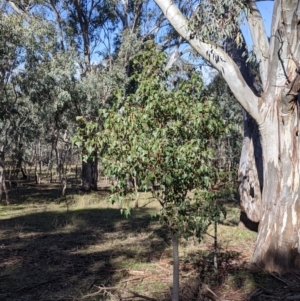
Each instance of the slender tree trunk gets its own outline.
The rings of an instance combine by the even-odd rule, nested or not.
[[[96,151],[95,153],[94,160],[92,166],[92,186],[93,190],[97,191],[98,175],[98,157]]]
[[[218,269],[218,263],[217,259],[218,251],[218,244],[217,239],[218,241],[217,230],[217,225],[218,225],[217,221],[214,221],[214,265],[215,269]]]
[[[62,183],[61,181],[62,187],[62,197],[66,197],[65,196],[67,185],[67,178],[65,175],[62,179]]]
[[[20,140],[21,140],[20,136],[18,136],[16,144],[16,150],[17,148],[16,155],[16,161],[17,159],[16,165],[16,169],[15,167],[16,172],[16,176],[17,178],[20,171],[22,166],[23,156],[23,151],[22,149],[23,145]],[[24,179],[24,176],[22,173],[23,177]]]
[[[39,167],[39,172],[41,176],[42,174],[42,161],[41,148],[41,144],[39,139],[39,153],[38,157]]]
[[[50,167],[49,165],[50,169],[50,183],[54,182],[53,181],[53,142],[52,145],[50,156]]]
[[[26,172],[21,165],[21,169],[20,167],[23,179],[27,179],[28,177],[27,173]]]
[[[3,184],[2,186],[3,180],[3,175],[1,167],[0,168],[0,202],[2,202],[2,198],[3,190],[2,192],[3,188],[2,190]]]
[[[92,159],[88,158],[87,162],[82,161],[82,189],[87,192],[91,191],[92,190],[93,182],[93,163]]]
[[[9,197],[8,192],[5,181],[5,153],[2,151],[0,151],[0,201],[2,201],[2,197],[3,191],[4,191],[6,198],[6,204],[9,205]]]
[[[40,176],[38,172],[38,169],[37,164],[36,162],[35,169],[35,178],[36,184],[40,184]]]
[[[55,145],[54,147],[56,159],[56,167],[57,165],[56,169],[58,173],[59,179],[60,182],[62,178],[62,168],[60,160],[60,156],[58,148],[58,142],[59,132],[56,137]]]
[[[137,183],[137,180],[136,176],[132,176],[133,183],[135,192],[135,208],[138,208],[139,206],[139,202],[138,204],[139,199],[139,195]]]
[[[37,152],[37,148],[35,144],[35,180],[36,184],[40,184],[40,177],[38,171],[38,160],[39,158]]]
[[[177,233],[172,233],[172,237],[173,257],[173,286],[172,301],[179,301],[179,257],[179,246],[178,237]]]

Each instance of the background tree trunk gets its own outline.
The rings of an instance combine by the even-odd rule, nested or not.
[[[5,181],[5,153],[4,151],[0,151],[0,201],[2,201],[2,197],[3,191],[4,191],[6,199],[6,204],[9,205],[9,197]]]
[[[98,159],[96,154],[93,158],[88,158],[87,162],[82,161],[82,189],[86,192],[88,192],[92,190],[97,190],[98,174]]]

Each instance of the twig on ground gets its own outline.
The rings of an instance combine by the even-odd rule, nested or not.
[[[267,289],[262,286],[261,286],[258,284],[255,285],[260,288],[263,292],[268,292],[266,293],[272,294],[273,292],[272,291]]]
[[[216,298],[218,299],[216,300],[222,300],[219,296],[214,293],[208,286],[209,285],[203,284],[204,288],[204,290],[210,293]]]
[[[159,268],[169,273],[172,273],[172,270],[170,269],[168,269],[164,267],[157,263],[155,265]]]
[[[128,282],[142,280],[144,279],[144,277],[136,276],[135,277],[131,277],[126,279],[120,280],[120,283]],[[147,276],[146,278],[148,278]]]
[[[293,285],[292,284],[292,283],[286,280],[281,277],[274,275],[276,274],[271,273],[269,274],[278,280],[284,283],[289,286]]]
[[[246,301],[252,301],[250,300],[254,297],[256,297],[263,293],[263,291],[259,288],[256,289],[247,297]]]
[[[142,295],[134,292],[130,290],[126,290],[133,295],[135,297],[143,298],[143,299],[151,301],[158,301],[158,300],[153,298]]]
[[[145,300],[152,301],[157,301],[159,300],[146,296],[142,295],[133,291],[122,288],[114,287],[104,287],[94,286],[98,288],[98,290],[97,292],[86,295],[79,299],[81,300],[88,299],[88,298],[96,296],[105,292],[106,291],[114,291],[112,290],[119,291],[127,292],[131,294],[132,294],[132,297],[137,298],[141,298]]]

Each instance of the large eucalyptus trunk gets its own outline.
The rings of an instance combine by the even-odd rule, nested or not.
[[[259,217],[259,231],[253,258],[253,262],[265,269],[273,271],[299,271],[300,263],[300,191],[299,182],[300,178],[299,171],[299,146],[298,105],[288,112],[284,112],[280,103],[278,107],[274,106],[268,117],[260,127],[261,139],[263,153],[264,183],[261,204],[257,204],[257,211],[261,213]]]
[[[300,191],[299,182],[300,178],[299,169],[300,150],[299,137],[299,108],[297,102],[286,111],[284,99],[280,96],[274,96],[278,99],[278,103],[270,107],[270,113],[259,128],[251,118],[245,121],[245,136],[241,158],[239,172],[241,207],[247,217],[244,221],[247,227],[255,227],[255,222],[259,223],[258,236],[252,262],[265,270],[285,272],[299,271],[300,263]]]

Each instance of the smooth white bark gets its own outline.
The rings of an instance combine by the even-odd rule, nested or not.
[[[260,71],[260,75],[262,83],[263,89],[265,89],[267,81],[268,74],[269,52],[269,44],[265,29],[263,20],[261,15],[255,2],[250,1],[249,3],[251,11],[247,17],[248,22],[251,34],[253,45],[253,50],[259,63]]]
[[[274,102],[274,95],[279,95],[284,88],[288,88],[289,83],[292,82],[296,75],[295,71],[298,66],[299,68],[300,46],[299,40],[300,34],[299,26],[298,24],[300,16],[300,4],[298,0],[285,1],[283,0],[275,0],[272,23],[272,30],[270,40],[270,60],[272,60],[269,64],[268,79],[265,99],[270,102]]]

